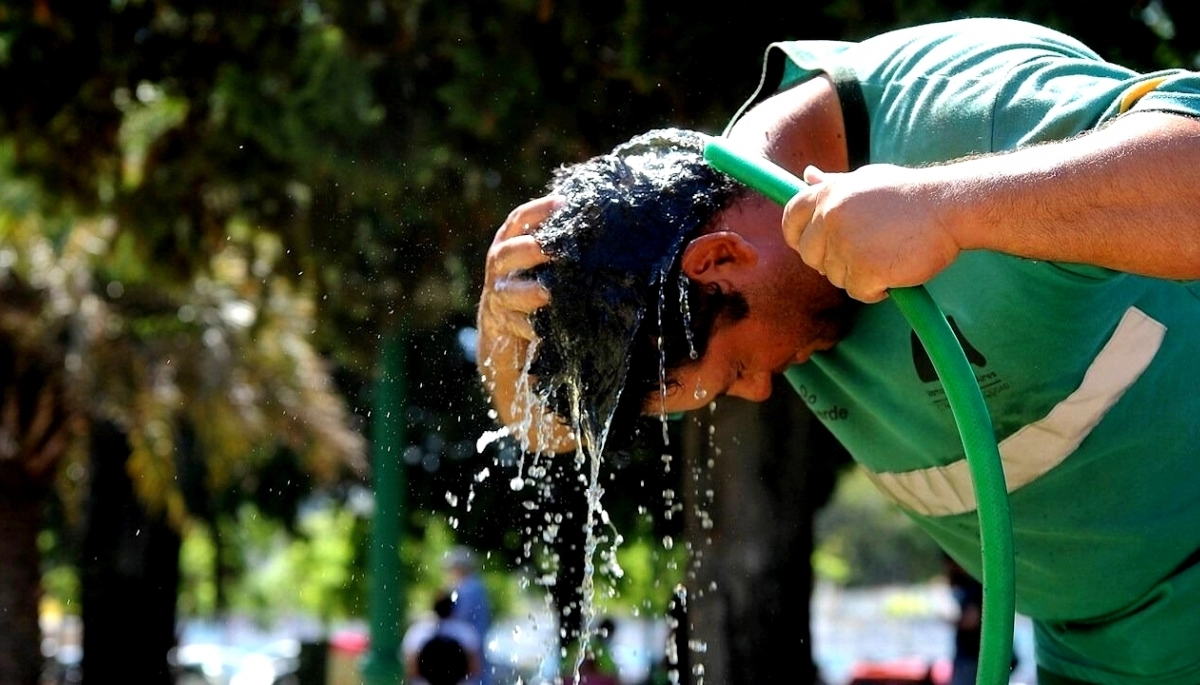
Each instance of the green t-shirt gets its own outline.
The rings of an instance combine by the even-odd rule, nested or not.
[[[963,342],[992,415],[1006,472],[1014,529],[1018,610],[1036,620],[1038,660],[1043,667],[1066,676],[1099,683],[1200,683],[1200,365],[1192,359],[1200,337],[1200,285],[1144,278],[1088,266],[1045,263],[979,250],[966,253],[926,286]],[[896,31],[860,43],[798,42],[772,45],[757,100],[820,73],[849,70],[861,86],[869,122],[869,162],[915,166],[1071,137],[1123,114],[1148,109],[1200,115],[1200,75],[1180,70],[1143,75],[1103,61],[1081,43],[1047,29],[1011,20],[970,19]],[[887,301],[863,308],[850,333],[836,347],[786,372],[794,388],[882,489],[964,566],[979,574],[979,533],[974,494],[957,429],[929,361],[900,311]],[[1195,170],[1164,169],[1164,173],[1199,173]]]

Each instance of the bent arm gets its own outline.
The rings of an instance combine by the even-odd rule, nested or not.
[[[529,450],[541,452],[560,452],[572,447],[568,430],[557,417],[541,411],[531,393],[532,380],[526,373],[531,354],[535,352],[536,337],[529,320],[529,314],[548,302],[549,294],[535,281],[522,277],[523,272],[548,260],[528,231],[547,217],[556,206],[556,199],[548,197],[529,202],[515,209],[498,231],[487,255],[484,285],[477,312],[478,345],[477,350],[477,367],[500,422]]]
[[[1038,260],[1094,265],[1147,276],[1184,280],[1200,278],[1200,148],[1200,119],[1159,112],[1136,112],[1121,117],[1105,127],[1072,139],[922,168],[869,165],[851,173],[829,174],[810,168],[805,179],[812,184],[790,201],[784,215],[784,237],[807,263],[858,299],[876,302],[891,288],[924,284],[952,262],[962,250],[986,249]]]

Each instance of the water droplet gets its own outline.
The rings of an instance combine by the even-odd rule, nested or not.
[[[694,360],[699,356],[695,347],[694,338],[691,321],[688,291],[689,280],[687,276],[681,268],[678,285],[681,311],[685,333],[689,348],[689,357]]]
[[[485,449],[493,443],[509,434],[507,427],[485,432],[476,440],[476,452],[482,454]],[[495,411],[493,410],[489,415]]]
[[[518,476],[511,479],[509,483],[510,489],[514,491],[521,491],[525,486],[525,482],[523,478]]]

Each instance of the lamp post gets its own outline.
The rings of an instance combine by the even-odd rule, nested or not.
[[[371,544],[368,557],[369,593],[370,645],[361,670],[365,685],[399,685],[403,676],[399,656],[404,589],[400,570],[401,527],[405,485],[401,454],[406,444],[405,407],[406,339],[401,328],[386,334],[381,351],[380,373],[374,390],[372,416],[372,466],[375,508],[371,526]]]

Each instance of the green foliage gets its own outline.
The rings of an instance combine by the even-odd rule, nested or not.
[[[363,541],[362,519],[345,509],[328,508],[310,513],[301,518],[298,537],[287,542],[280,557],[256,570],[249,579],[259,593],[269,597],[268,606],[302,609],[308,614],[327,621],[338,618],[342,619],[361,614],[365,609],[361,571],[352,564],[356,557],[355,544]]]
[[[178,611],[182,616],[197,617],[214,616],[219,608],[218,587],[219,579],[214,571],[217,567],[218,554],[217,541],[207,525],[196,525],[191,527],[183,534],[180,555],[180,588],[178,604]]]
[[[369,521],[347,505],[326,499],[321,505],[308,508],[299,516],[295,530],[289,530],[275,517],[264,516],[254,504],[246,503],[232,516],[220,516],[215,528],[202,523],[188,527],[181,553],[180,613],[189,617],[212,617],[229,613],[250,616],[266,626],[285,617],[306,616],[318,618],[327,625],[366,614],[366,579],[363,566]],[[407,622],[427,613],[438,593],[448,588],[442,560],[458,542],[455,531],[443,517],[417,513],[416,518],[422,522],[421,535],[407,538],[399,550],[402,562],[402,582]],[[484,556],[483,575],[495,613],[501,615],[512,612],[523,592],[520,580],[501,559]]]
[[[182,588],[180,595],[180,612],[187,616],[206,617],[229,612],[253,617],[265,625],[289,616],[311,616],[327,623],[362,615],[365,609],[365,583],[359,558],[365,539],[366,521],[347,508],[330,504],[303,513],[293,534],[275,519],[261,515],[253,504],[245,504],[234,517],[221,517],[215,529],[203,524],[191,527],[184,539],[181,555]],[[218,570],[229,577],[219,578]]]
[[[61,535],[56,531],[47,529],[38,534],[38,548],[43,560],[42,587],[44,594],[43,601],[52,604],[63,614],[78,614],[80,606],[80,582],[77,570],[63,558]]]
[[[859,469],[848,471],[841,477],[834,499],[818,516],[816,529],[817,545],[813,558],[814,570],[819,577],[847,586],[855,586],[925,582],[943,570],[941,552],[929,536],[921,530],[897,507],[882,496]]]
[[[0,7],[4,46],[0,69],[11,86],[0,97],[0,170],[7,201],[0,209],[6,257],[0,265],[0,284],[33,292],[37,309],[0,312],[27,337],[70,341],[72,408],[91,420],[112,420],[127,432],[132,449],[128,467],[144,501],[181,526],[190,514],[173,455],[192,430],[213,488],[226,487],[247,468],[266,461],[280,444],[298,453],[311,473],[328,481],[362,455],[363,445],[329,379],[326,363],[314,346],[316,285],[299,276],[283,245],[293,220],[278,214],[304,195],[304,182],[327,171],[329,158],[363,136],[373,121],[363,68],[349,57],[339,29],[285,7],[271,7],[277,14],[238,14],[204,7],[189,13],[159,2],[54,7],[41,3],[31,7]],[[219,77],[228,73],[247,75],[247,88],[230,101]],[[259,112],[261,127],[241,130],[246,112]],[[270,155],[239,154],[248,145]]]
[[[602,613],[627,613],[635,615],[665,616],[676,588],[684,584],[686,571],[689,567],[688,551],[685,545],[675,543],[672,537],[661,538],[653,535],[653,516],[648,515],[638,518],[638,525],[625,532],[627,539],[617,550],[617,561],[624,574],[618,579],[600,578],[602,586],[609,583],[612,589],[600,590]]]
[[[436,598],[440,593],[449,589],[443,562],[450,550],[461,543],[461,537],[450,520],[427,511],[413,512],[418,534],[407,537],[400,551],[403,565],[406,601],[406,617],[409,622],[429,613]],[[514,573],[504,557],[484,552],[480,559],[481,576],[488,591],[489,603],[495,616],[513,612],[522,590],[519,575]]]

